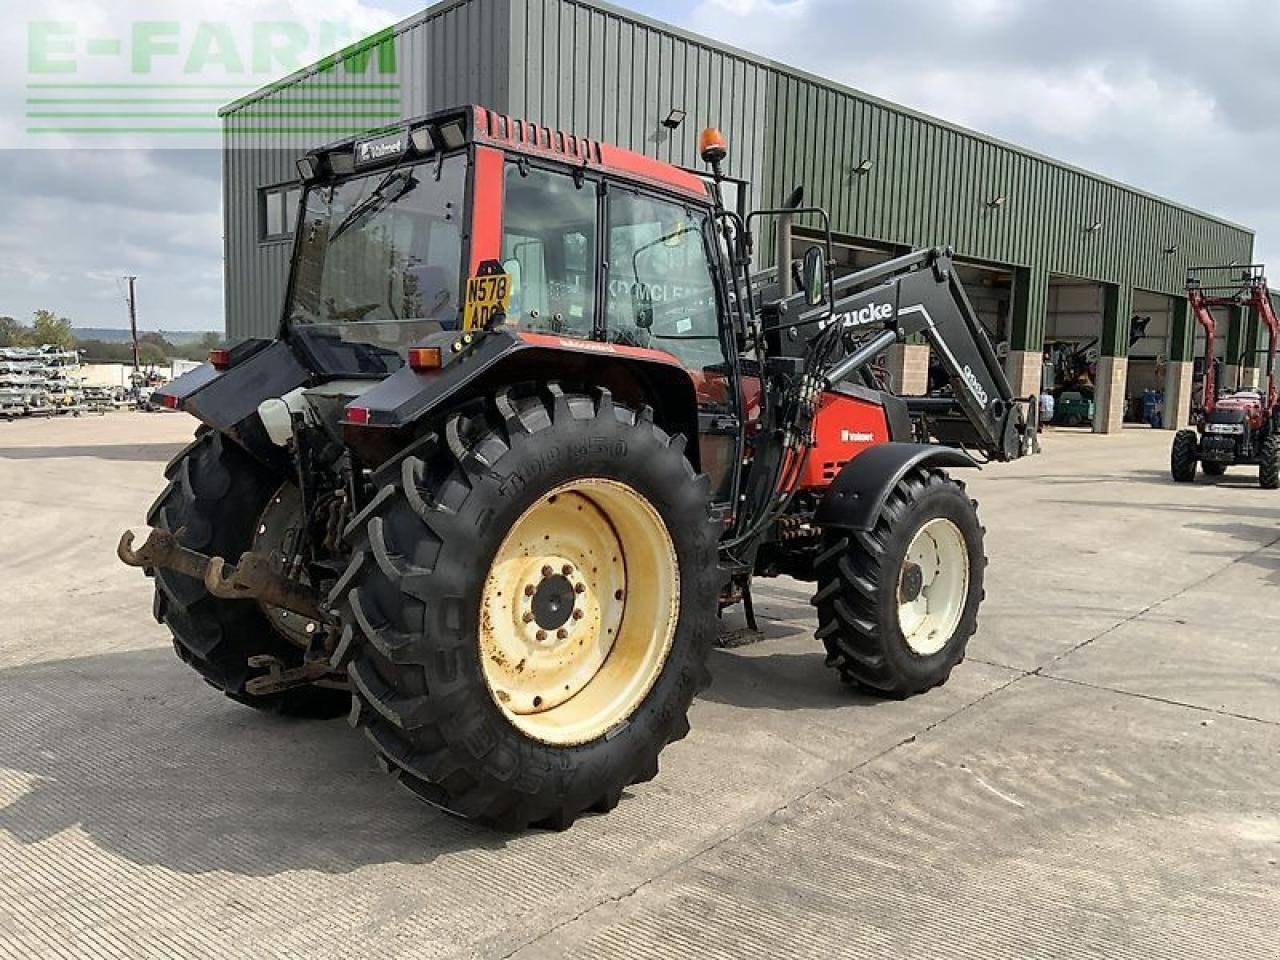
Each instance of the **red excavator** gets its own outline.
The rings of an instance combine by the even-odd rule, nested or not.
[[[1262,265],[1246,267],[1199,267],[1188,270],[1187,295],[1195,316],[1206,335],[1202,400],[1194,415],[1195,429],[1180,430],[1175,436],[1171,453],[1171,472],[1175,482],[1192,482],[1199,464],[1207,476],[1221,476],[1230,465],[1257,465],[1262,489],[1280,488],[1280,413],[1277,409],[1277,389],[1275,375],[1278,326]],[[1251,308],[1269,331],[1263,391],[1242,388],[1238,382],[1233,392],[1220,392],[1214,340],[1216,322],[1212,312],[1213,307]]]

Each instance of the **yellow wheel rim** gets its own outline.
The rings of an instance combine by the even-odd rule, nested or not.
[[[559,745],[581,744],[602,736],[631,716],[661,674],[674,638],[679,612],[679,567],[672,540],[661,517],[647,499],[625,483],[591,477],[567,483],[547,493],[524,512],[498,548],[485,582],[481,601],[479,639],[482,669],[493,699],[516,728],[537,741]]]

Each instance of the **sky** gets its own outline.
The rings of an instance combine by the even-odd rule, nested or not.
[[[1280,63],[1280,3],[1269,0],[775,0],[624,0],[625,7],[1071,163],[1253,228],[1258,235],[1254,259],[1272,264],[1273,285],[1280,280]],[[206,96],[229,99],[283,74],[288,55],[305,62],[420,10],[424,3],[405,0],[225,0],[210,23],[209,5],[182,0],[11,0],[10,22],[26,25],[0,34],[0,313],[28,320],[34,309],[52,309],[84,328],[128,325],[118,277],[138,275],[140,322],[145,329],[221,329],[223,308],[222,188],[219,150],[202,148],[200,135],[170,141],[183,149],[158,149],[152,138],[100,143],[59,135],[42,139],[25,133],[36,81],[120,79],[108,53],[87,54],[87,37],[121,35],[137,38],[138,24],[169,23],[175,53],[165,57],[170,35],[149,34],[168,80],[217,79]],[[257,53],[258,29],[288,23],[300,37],[295,48]],[[124,77],[140,75],[136,57]]]

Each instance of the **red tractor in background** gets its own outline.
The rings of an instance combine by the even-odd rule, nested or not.
[[[1190,268],[1186,286],[1188,299],[1197,322],[1205,331],[1206,341],[1200,406],[1192,412],[1196,428],[1180,430],[1175,436],[1171,453],[1171,474],[1176,482],[1193,482],[1198,464],[1207,476],[1222,476],[1231,465],[1257,465],[1262,489],[1280,489],[1280,411],[1277,407],[1276,359],[1279,328],[1262,265],[1247,266]],[[1213,307],[1250,307],[1268,331],[1268,346],[1265,352],[1264,385],[1262,391],[1241,388],[1239,381],[1232,392],[1219,391],[1219,362],[1215,355],[1215,321]],[[1212,281],[1224,274],[1235,275],[1235,279]],[[1203,275],[1209,275],[1210,283],[1206,286]]]
[[[720,202],[723,138],[708,130],[700,148],[711,177],[474,106],[443,112],[307,154],[298,164],[305,189],[279,336],[213,352],[210,363],[157,391],[163,402],[202,421],[194,442],[170,464],[145,543],[123,534],[119,557],[155,576],[155,615],[171,629],[177,654],[215,688],[253,708],[316,716],[347,710],[399,782],[443,809],[501,827],[566,826],[586,810],[610,810],[628,786],[654,777],[662,748],[687,733],[690,700],[709,681],[708,658],[722,608],[742,602],[749,622],[752,579],[785,574],[815,584],[816,635],[841,678],[884,697],[907,697],[946,682],[975,629],[986,561],[976,505],[946,468],[1021,457],[1034,443],[1036,398],[1015,398],[945,249],[927,249],[836,279],[830,230],[794,264],[789,227],[796,216],[826,226],[826,213],[794,203],[743,218]],[[924,335],[945,366],[946,382],[925,398],[902,398],[885,391],[871,369],[878,356],[910,335]],[[781,270],[752,273],[752,226],[763,216],[779,221]]]

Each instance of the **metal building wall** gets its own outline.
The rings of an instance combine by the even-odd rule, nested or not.
[[[507,100],[510,13],[508,0],[460,0],[438,4],[370,41],[368,73],[355,75],[394,84],[386,117],[370,123],[368,110],[348,86],[354,76],[341,64],[305,69],[223,110],[226,329],[229,339],[273,335],[279,320],[291,249],[290,240],[259,242],[259,189],[296,180],[295,159],[311,148],[373,126],[474,101],[502,109]],[[378,43],[394,43],[394,73],[378,73]],[[344,53],[360,55],[360,45]]]
[[[912,248],[951,244],[961,257],[1024,268],[1028,313],[1039,320],[1039,328],[1023,332],[1025,340],[1036,341],[1043,333],[1045,285],[1049,274],[1060,274],[1173,295],[1182,294],[1186,265],[1250,261],[1254,235],[1249,230],[1055,161],[798,72],[771,68],[766,113],[768,156],[765,200],[778,204],[798,183],[806,185],[806,201],[829,209],[836,233]],[[857,166],[868,159],[874,166],[860,175]]]
[[[725,167],[726,175],[749,182],[757,193],[764,178],[766,157],[765,130],[767,68],[746,56],[631,13],[599,3],[574,0],[511,0],[510,108],[512,113],[539,123],[599,139],[685,167],[702,168],[697,152],[698,132],[706,126],[717,126],[730,138],[731,152]],[[684,110],[688,116],[677,130],[671,132],[661,125],[672,109]]]
[[[952,244],[963,257],[1015,268],[1015,309],[1031,320],[1015,330],[1014,349],[1039,348],[1049,274],[1065,274],[1153,292],[1180,294],[1187,263],[1249,261],[1254,237],[1248,230],[1000,142],[594,0],[459,0],[438,4],[395,28],[401,117],[473,101],[570,132],[596,137],[684,166],[697,167],[696,136],[704,125],[717,125],[730,137],[729,175],[751,182],[751,205],[776,205],[798,184],[806,184],[806,200],[830,209],[836,234],[902,248]],[[226,147],[226,256],[228,332],[232,337],[271,334],[278,317],[290,244],[258,244],[258,188],[291,180],[295,155],[347,131],[243,134]],[[337,115],[324,123],[341,126],[340,90],[333,76],[306,70],[228,109],[227,133],[251,125],[252,105],[287,103],[290,98],[313,94]],[[682,127],[671,133],[660,123],[672,108],[688,112]],[[874,163],[864,176],[853,171],[864,159]],[[999,195],[1007,198],[999,208],[987,204]]]

